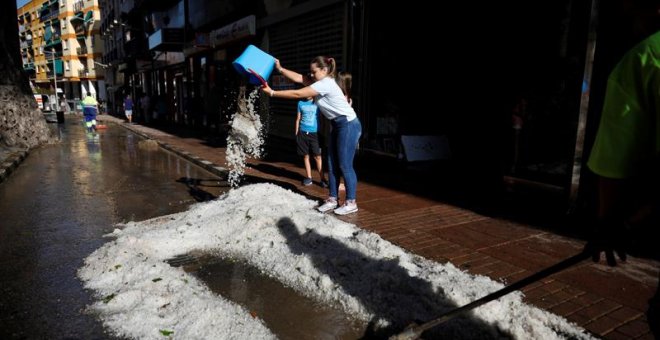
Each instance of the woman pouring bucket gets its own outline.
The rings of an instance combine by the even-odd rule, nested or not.
[[[251,45],[233,64],[241,72],[251,72],[250,81],[256,84],[256,80],[262,83],[261,90],[271,97],[297,100],[312,97],[321,112],[331,123],[331,131],[328,146],[329,197],[317,208],[320,212],[326,212],[332,210],[339,215],[351,214],[358,211],[356,200],[357,177],[353,165],[353,161],[358,142],[361,135],[361,124],[356,114],[335,79],[337,74],[335,59],[322,56],[315,57],[310,63],[310,72],[308,76],[283,68],[278,60],[271,57],[264,52]],[[300,89],[276,91],[272,89],[264,79],[268,77],[272,71],[273,65],[284,76],[292,81],[306,86]],[[343,175],[346,188],[346,198],[344,204],[339,207],[339,180]],[[247,60],[252,58],[245,54],[257,55],[261,62],[248,65]]]

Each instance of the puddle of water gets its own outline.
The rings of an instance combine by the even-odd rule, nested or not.
[[[201,257],[196,263],[185,265],[184,269],[202,280],[214,292],[247,308],[252,314],[264,320],[270,330],[282,339],[359,339],[364,335],[366,324],[349,316],[340,310],[327,306],[323,306],[311,299],[303,296],[274,279],[264,275],[256,269],[241,262],[235,262],[215,257]]]

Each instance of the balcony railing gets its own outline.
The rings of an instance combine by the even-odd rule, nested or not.
[[[43,23],[44,22],[48,21],[59,16],[59,10],[55,9],[57,10],[45,10],[40,13],[40,19]]]

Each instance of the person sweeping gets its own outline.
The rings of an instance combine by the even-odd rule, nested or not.
[[[87,130],[89,132],[93,132],[97,130],[96,123],[96,118],[98,103],[94,97],[90,94],[86,94],[88,95],[83,99],[82,103],[83,109],[83,113]]]

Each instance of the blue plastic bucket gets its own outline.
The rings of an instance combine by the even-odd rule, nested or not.
[[[234,68],[241,74],[249,77],[249,81],[251,84],[260,85],[261,83],[259,79],[247,70],[251,69],[261,76],[263,79],[268,80],[273,70],[275,63],[275,58],[263,51],[253,45],[249,45],[245,50],[233,63]]]

